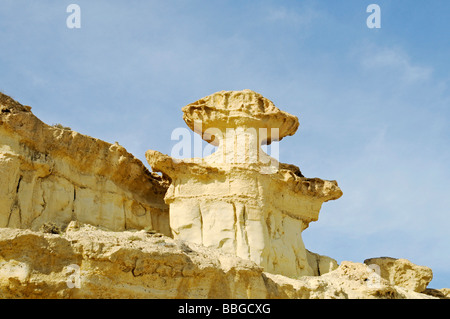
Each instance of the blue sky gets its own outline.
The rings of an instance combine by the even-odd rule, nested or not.
[[[294,136],[285,138],[279,145],[281,161],[298,165],[305,176],[337,180],[344,194],[339,200],[324,203],[318,222],[312,224],[302,235],[309,250],[338,259],[360,262],[369,257],[388,256],[406,259],[433,268],[434,278],[429,286],[435,288],[450,287],[450,168],[450,89],[450,2],[444,0],[422,1],[264,1],[38,1],[0,0],[0,90],[24,104],[32,105],[34,114],[48,124],[60,123],[82,133],[113,143],[117,141],[146,164],[144,154],[148,148],[169,154],[176,141],[170,141],[171,132],[178,127],[187,127],[182,119],[181,107],[217,91],[251,89],[270,99],[281,109],[299,117],[300,127]],[[81,29],[70,29],[66,27],[67,5],[77,3],[81,9]],[[366,7],[373,2],[381,7],[381,29],[368,29]]]

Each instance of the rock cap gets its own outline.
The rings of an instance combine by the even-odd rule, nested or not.
[[[182,108],[184,122],[195,132],[201,135],[204,140],[214,145],[218,145],[218,142],[210,131],[215,128],[223,132],[231,128],[244,128],[267,129],[267,134],[260,140],[265,144],[269,144],[273,141],[278,141],[287,136],[291,136],[297,131],[299,124],[297,117],[281,110],[276,107],[273,102],[265,98],[260,94],[248,89],[240,91],[220,91],[202,98],[195,102],[189,104]],[[272,128],[278,128],[278,134],[272,134]],[[196,122],[202,125],[195,125]]]

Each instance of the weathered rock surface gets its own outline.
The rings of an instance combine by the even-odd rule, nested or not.
[[[334,270],[338,268],[339,265],[338,265],[337,261],[330,257],[321,255],[316,253],[314,253],[308,250],[306,250],[307,255],[306,253],[308,263],[311,268],[312,268],[314,277],[315,276],[319,276],[325,274]]]
[[[146,151],[146,157],[153,170],[161,172],[172,180],[164,200],[170,207],[170,225],[174,238],[192,242],[213,248],[250,260],[263,267],[265,271],[295,278],[317,274],[321,266],[323,272],[331,270],[330,266],[323,261],[318,268],[317,261],[306,251],[301,235],[311,222],[317,220],[323,203],[341,197],[342,192],[335,181],[327,181],[316,178],[305,178],[295,165],[284,164],[262,151],[261,146],[294,134],[299,125],[297,117],[280,110],[269,100],[250,90],[237,91],[220,91],[183,107],[183,117],[187,125],[206,141],[219,147],[217,151],[207,157],[179,160],[152,150]]]
[[[316,273],[316,266],[310,267],[307,253],[300,234],[311,221],[317,220],[322,202],[340,197],[342,193],[335,182],[312,179],[296,176],[289,170],[281,168],[274,174],[259,174],[258,170],[245,170],[238,168],[223,169],[181,161],[175,161],[170,157],[155,151],[148,151],[146,154],[149,162],[154,170],[163,172],[173,178],[165,197],[166,203],[170,205],[170,226],[175,238],[201,244],[211,248],[217,248],[245,259],[253,260],[267,271],[294,277],[305,275],[312,275]]]
[[[436,297],[442,299],[450,299],[450,288],[445,288],[437,289],[427,288],[423,293],[428,295]]]
[[[115,232],[102,230],[93,226],[72,222],[63,234],[49,234],[27,230],[4,228],[0,229],[0,298],[304,298],[376,298],[437,298],[393,285],[376,275],[367,265],[360,263],[343,262],[337,269],[321,276],[306,276],[296,280],[291,278],[267,273],[253,262],[230,255],[218,250],[170,238],[158,233],[149,233],[143,230]]]
[[[281,110],[276,107],[272,101],[253,91],[247,89],[240,91],[221,91],[205,97],[182,108],[184,122],[195,132],[201,135],[204,140],[215,145],[219,145],[219,141],[215,137],[215,133],[222,132],[223,137],[227,129],[239,127],[257,129],[268,134],[261,137],[261,142],[269,144],[273,141],[278,141],[287,136],[293,135],[299,127],[299,123],[297,117]],[[277,136],[271,136],[271,128],[277,128],[278,132]],[[201,126],[197,126],[196,123],[201,123]]]
[[[170,225],[174,238],[189,241],[226,252],[255,262],[268,272],[280,274],[294,278],[318,273],[317,264],[306,251],[301,234],[311,222],[317,220],[323,203],[341,197],[342,193],[336,181],[328,181],[317,178],[305,178],[295,165],[284,164],[261,150],[261,144],[268,144],[295,133],[299,125],[297,117],[280,110],[269,100],[250,90],[237,91],[220,91],[183,107],[184,119],[190,128],[208,142],[218,146],[217,151],[207,157],[180,160],[153,150],[146,151],[146,157],[153,170],[161,172],[172,180],[164,200],[170,207]],[[330,267],[323,262],[322,271]]]
[[[339,198],[343,194],[336,182],[304,177],[296,165],[280,163],[259,150],[260,142],[269,143],[295,133],[298,126],[297,118],[279,110],[272,103],[256,93],[245,90],[232,93],[223,91],[183,107],[185,122],[210,143],[218,142],[223,150],[204,159],[179,161],[155,151],[148,151],[146,155],[151,166],[170,177],[170,188],[168,180],[148,171],[143,164],[118,144],[110,144],[63,127],[46,125],[31,113],[31,109],[0,93],[0,298],[306,298],[428,298],[433,299],[450,297],[449,289],[425,289],[432,276],[430,269],[399,259],[369,259],[362,263],[342,262],[340,266],[335,260],[306,250],[300,233],[317,219],[322,203]],[[246,132],[246,142],[258,147],[244,154],[244,162],[228,162],[219,156],[238,155],[236,135],[225,131],[229,123],[239,124],[247,129],[254,127],[264,129],[256,134]],[[206,127],[199,130],[195,123],[199,120],[205,121]],[[273,134],[271,129],[274,123],[280,131]],[[276,169],[264,171],[267,167]]]
[[[64,127],[47,125],[34,116],[29,106],[24,106],[0,92],[0,227],[28,228],[36,230],[49,221],[53,222],[63,230],[72,219],[114,230],[153,228],[170,236],[168,208],[163,199],[168,185],[156,174],[149,172],[142,163],[118,144],[111,144],[76,132]]]
[[[399,259],[388,257],[380,257],[376,258],[365,259],[364,263],[368,265],[375,265],[379,267],[380,274],[383,279],[388,280],[391,284],[399,286],[418,292],[423,292],[431,281],[433,277],[432,269],[414,264],[408,260],[404,259]]]

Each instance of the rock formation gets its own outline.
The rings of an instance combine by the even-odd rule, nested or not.
[[[424,292],[431,281],[433,277],[432,270],[428,267],[416,265],[405,259],[399,259],[388,257],[381,257],[367,259],[363,262],[370,266],[374,265],[378,267],[381,278],[387,280],[390,284],[403,287],[418,292]]]
[[[0,298],[212,298],[325,299],[354,299],[358,298],[371,299],[431,299],[435,297],[394,285],[376,275],[371,268],[362,263],[342,262],[338,269],[320,276],[304,276],[296,280],[288,277],[268,273],[253,262],[225,253],[219,249],[209,249],[204,246],[178,240],[156,233],[149,233],[143,230],[115,232],[102,230],[90,225],[84,225],[72,221],[62,234],[48,234],[26,230],[4,228],[0,233]]]
[[[326,181],[316,178],[305,178],[295,166],[281,163],[261,150],[261,144],[280,140],[286,136],[294,134],[299,125],[296,117],[280,110],[269,100],[250,90],[238,91],[221,91],[183,107],[184,119],[190,128],[201,135],[204,140],[219,147],[216,152],[202,159],[175,159],[156,151],[147,151],[146,157],[153,170],[161,172],[170,177],[171,184],[165,197],[166,203],[170,205],[170,225],[174,238],[188,241],[224,251],[255,262],[269,272],[296,278],[305,275],[313,275],[315,270],[308,264],[308,254],[301,237],[301,232],[307,228],[310,222],[317,220],[322,203],[338,198],[343,194],[335,181]]]
[[[166,183],[156,174],[149,172],[142,163],[118,144],[111,144],[76,132],[61,126],[49,126],[34,116],[29,106],[24,106],[0,92],[0,227],[28,228],[36,230],[46,223],[51,222],[61,229],[65,228],[71,220],[76,220],[114,230],[153,228],[165,234],[170,235],[168,224],[168,206],[162,201],[167,188]]]
[[[154,170],[163,172],[163,177],[148,171],[142,163],[118,144],[111,144],[73,131],[60,125],[48,126],[33,115],[29,106],[25,106],[0,93],[0,298],[310,298],[431,298],[450,298],[450,289],[426,289],[432,277],[431,269],[413,264],[404,259],[384,258],[367,259],[364,263],[343,262],[339,265],[334,259],[308,251],[303,244],[300,233],[313,221],[317,220],[322,203],[339,198],[342,194],[336,182],[304,177],[297,166],[283,163],[263,152],[260,146],[294,134],[298,127],[297,118],[278,109],[271,102],[255,92],[246,90],[237,92],[219,92],[182,108],[187,125],[218,149],[208,157],[179,160],[155,151],[147,151],[146,156]]]

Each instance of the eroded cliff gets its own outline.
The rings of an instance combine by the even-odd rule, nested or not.
[[[49,126],[38,119],[31,111],[30,106],[25,106],[5,95],[0,93],[0,227],[8,227],[38,229],[47,222],[54,222],[59,228],[64,229],[70,221],[75,220],[113,230],[152,228],[170,236],[168,221],[168,208],[163,199],[168,185],[156,174],[149,172],[142,163],[118,144],[112,144],[90,137],[60,126]]]
[[[8,228],[0,229],[0,298],[214,298],[321,299],[353,299],[357,298],[372,299],[432,299],[437,297],[415,291],[406,285],[396,285],[380,277],[367,264],[344,261],[337,269],[320,276],[304,276],[298,279],[268,273],[253,262],[213,249],[144,230],[115,232],[102,230],[93,226],[71,222],[64,233],[54,234]],[[415,267],[409,267],[413,276]],[[434,295],[446,292],[434,291]]]
[[[403,259],[387,258],[371,258],[362,263],[344,261],[339,265],[334,259],[307,251],[301,239],[301,232],[312,222],[317,220],[322,203],[339,198],[343,194],[335,181],[305,178],[297,167],[270,159],[268,165],[276,170],[264,170],[260,163],[231,163],[218,161],[217,153],[204,162],[177,161],[156,151],[147,151],[149,164],[172,178],[168,180],[148,171],[142,163],[118,144],[111,144],[76,132],[62,126],[49,126],[34,116],[30,109],[0,92],[0,298],[328,298],[449,298],[449,289],[431,290],[426,288],[432,278],[432,270]],[[184,109],[187,125],[195,127],[195,122],[203,111],[212,119],[203,134],[215,124],[245,123],[270,128],[268,122],[272,116],[281,134],[257,136],[255,140],[269,142],[293,134],[298,126],[296,118],[275,108],[273,104],[246,90],[243,94],[222,92],[218,95],[200,100]],[[220,109],[216,117],[211,109],[215,102],[222,107],[230,102],[231,110]],[[223,134],[222,145],[236,145],[232,138]],[[215,142],[214,135],[202,135],[208,142]]]

